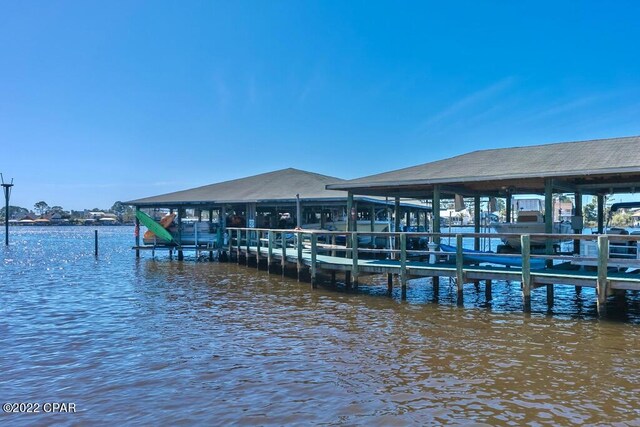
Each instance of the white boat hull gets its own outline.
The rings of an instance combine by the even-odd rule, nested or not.
[[[499,234],[508,233],[512,233],[521,235],[528,234],[545,234],[545,223],[531,222],[529,223],[495,223],[491,225]],[[553,234],[570,234],[572,231],[570,223],[553,223]],[[502,237],[501,240],[506,244],[516,249],[520,248],[521,244],[519,236],[515,236],[511,237]],[[531,245],[538,246],[546,244],[546,239],[533,237],[531,239]],[[554,239],[552,243],[558,243],[564,240],[562,239]]]

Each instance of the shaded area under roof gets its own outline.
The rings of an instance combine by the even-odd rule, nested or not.
[[[549,144],[523,147],[483,150],[425,164],[328,185],[328,189],[351,191],[355,194],[382,195],[416,198],[430,198],[435,184],[441,186],[443,194],[481,195],[494,195],[536,193],[543,193],[545,178],[553,178],[554,190],[565,192],[579,191],[585,194],[594,194],[614,191],[619,192],[633,192],[640,187],[640,136]]]
[[[143,207],[171,207],[195,205],[221,205],[226,204],[278,202],[279,203],[296,203],[296,194],[300,194],[300,199],[305,202],[336,202],[345,201],[347,197],[347,191],[326,190],[327,185],[346,181],[340,178],[290,168],[275,171],[175,192],[127,201],[125,204]],[[367,201],[377,203],[384,203],[384,199],[374,198],[356,198],[355,200]],[[424,205],[408,204],[414,207],[425,209]]]

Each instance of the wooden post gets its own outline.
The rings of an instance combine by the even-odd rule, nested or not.
[[[492,280],[489,279],[485,281],[485,298],[487,302],[491,301],[492,299]]]
[[[135,254],[136,258],[140,258],[140,250],[138,249],[140,245],[140,222],[136,215],[135,224],[135,229],[134,233],[136,250]],[[140,210],[140,209],[137,205],[136,208],[136,212]]]
[[[270,274],[273,261],[273,256],[274,238],[274,234],[273,230],[269,230],[268,233],[268,248],[267,269]]]
[[[94,254],[97,259],[98,255],[98,230],[93,230],[96,232],[94,233],[95,239],[95,247]]]
[[[353,231],[352,215],[353,201],[353,194],[352,192],[348,192],[347,199],[347,206],[346,208],[347,212],[346,231],[348,232]]]
[[[463,236],[460,234],[456,234],[456,270],[457,292],[457,302],[460,306],[463,302],[463,287],[464,283],[463,248]]]
[[[283,277],[285,275],[286,265],[286,234],[283,230],[283,232],[281,232],[282,249],[281,268]]]
[[[297,243],[297,271],[298,281],[300,281],[302,276],[303,268],[303,264],[302,255],[303,251],[302,240],[302,233],[298,231],[297,233],[296,231]]]
[[[433,232],[439,234],[441,230],[440,217],[440,185],[434,185],[433,194],[432,210],[433,218]],[[440,237],[435,235],[434,239],[434,243],[440,244]]]
[[[352,284],[351,279],[351,271],[345,271],[345,285],[346,289],[350,289]]]
[[[242,231],[241,229],[237,229],[236,248],[237,259],[237,263],[240,264],[241,244],[241,239]]]
[[[522,282],[523,304],[525,312],[531,312],[531,285],[530,262],[530,235],[521,235],[522,265]]]
[[[178,216],[177,214],[178,220],[178,260],[181,261],[184,259],[182,247],[182,217],[184,210],[183,208],[178,208]]]
[[[336,245],[336,236],[337,235],[333,234],[331,236],[331,244],[334,248]],[[336,257],[336,250],[334,249],[331,250],[331,255],[332,257]]]
[[[335,270],[332,270],[331,273],[331,284],[332,286],[336,286],[336,274]]]
[[[432,277],[433,289],[433,298],[436,302],[438,300],[439,296],[439,276],[434,276]]]
[[[583,218],[582,209],[582,194],[576,191],[574,195],[575,203],[575,208],[573,216],[580,218],[580,223],[582,223],[582,216]],[[573,254],[580,254],[580,239],[575,239],[574,243]],[[582,229],[583,225],[579,225],[581,226],[573,229],[573,234],[582,234],[583,230]]]
[[[260,259],[261,238],[261,230],[256,230],[256,238],[257,236],[256,245],[256,268],[259,269]]]
[[[375,207],[372,203],[370,210],[370,217],[371,215],[370,222],[370,230],[371,232],[375,232]],[[372,236],[372,242],[375,243],[375,236]]]
[[[351,233],[352,251],[352,279],[354,287],[358,286],[359,275],[358,258],[358,233],[356,232]]]
[[[400,199],[399,197],[395,197],[394,202],[394,225],[395,229],[393,230],[397,233],[400,232],[401,213],[400,210]]]
[[[607,235],[600,235],[598,238],[598,253],[597,276],[597,310],[599,314],[604,314],[606,310],[606,302],[609,290],[608,287],[607,273],[609,252],[609,243]]]
[[[603,234],[604,232],[604,195],[598,193],[597,198],[597,222],[598,234]]]
[[[480,233],[481,219],[481,201],[479,195],[474,195],[474,233]],[[474,239],[474,250],[480,250],[480,238],[476,236]]]
[[[512,220],[512,196],[509,192],[506,197],[506,222],[511,224]]]
[[[245,263],[247,267],[249,264],[250,252],[251,236],[251,232],[249,228],[245,230],[246,234],[246,240],[245,238],[246,246],[246,254]]]
[[[553,180],[550,178],[545,178],[545,234],[553,234]],[[546,287],[547,295],[547,304],[549,307],[553,306],[554,300],[554,285],[549,283]],[[545,241],[545,254],[552,255],[554,251],[553,248],[553,243],[552,239],[546,238]],[[545,263],[547,268],[551,268],[553,265],[553,260],[547,259]]]
[[[317,259],[317,236],[314,232],[311,235],[311,280],[312,288],[317,288],[317,269],[316,265]]]
[[[407,279],[406,264],[407,260],[406,247],[406,233],[401,233],[400,236],[400,279],[401,285],[402,299],[406,299],[407,285]]]
[[[388,293],[391,294],[393,290],[393,276],[391,273],[387,273],[387,279]]]

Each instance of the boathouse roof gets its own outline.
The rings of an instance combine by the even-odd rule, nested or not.
[[[356,194],[379,195],[419,198],[429,197],[435,185],[440,185],[443,193],[469,195],[527,194],[543,192],[545,178],[552,178],[554,190],[565,192],[579,191],[585,194],[596,194],[602,192],[632,192],[640,188],[640,136],[549,144],[532,146],[481,150],[442,160],[328,185],[328,189],[352,191]]]
[[[137,206],[170,207],[188,205],[214,205],[244,203],[295,203],[297,193],[303,202],[345,202],[348,192],[327,190],[326,185],[346,181],[339,178],[291,168],[275,171],[175,192],[133,200],[124,203]],[[356,197],[355,200],[377,203],[385,203],[384,199],[369,197]],[[425,206],[412,203],[402,203],[411,207],[425,209]]]

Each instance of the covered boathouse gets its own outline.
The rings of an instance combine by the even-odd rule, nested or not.
[[[345,181],[339,178],[292,168],[280,170],[170,193],[127,201],[126,204],[135,206],[136,210],[145,210],[158,221],[167,211],[175,215],[175,225],[171,230],[176,237],[175,245],[167,245],[172,249],[176,249],[181,260],[183,249],[214,248],[220,248],[222,232],[228,227],[269,228],[275,229],[318,228],[333,230],[343,230],[349,227],[377,231],[388,231],[389,218],[395,216],[398,223],[401,216],[406,223],[426,225],[429,208],[418,201],[405,201],[395,203],[382,197],[359,196],[349,198],[346,192],[325,189],[327,185]],[[140,249],[160,249],[164,241],[143,239],[144,247],[136,236],[137,256]],[[346,221],[347,217],[357,219],[353,221]]]
[[[479,247],[479,218],[481,197],[502,197],[506,199],[506,221],[512,221],[511,198],[519,194],[538,194],[544,196],[545,249],[543,255],[531,255],[530,236],[516,236],[522,239],[522,281],[525,310],[530,301],[530,290],[546,284],[548,304],[553,304],[553,284],[575,284],[579,293],[582,284],[595,287],[598,295],[598,311],[603,308],[607,296],[617,291],[640,290],[640,234],[612,238],[583,235],[582,195],[597,196],[597,234],[605,234],[605,195],[633,194],[640,189],[640,136],[559,143],[521,147],[481,150],[442,160],[328,185],[327,189],[347,191],[350,197],[358,195],[431,199],[433,206],[439,206],[440,200],[460,195],[473,199],[475,215],[475,233],[471,236],[457,234],[457,259],[468,257],[462,254],[465,239],[472,239],[475,250]],[[571,219],[573,246],[573,257],[554,254],[552,242],[557,236],[553,235],[553,198],[556,193],[574,193],[575,210]],[[472,276],[481,278],[482,274],[466,274],[460,261],[455,273],[448,274],[457,281],[458,293],[461,298],[463,284]],[[546,267],[539,272],[532,273],[534,257],[544,258]],[[433,209],[433,231],[441,230],[439,209]],[[433,235],[434,243],[440,243],[441,234]],[[585,248],[596,248],[590,253],[583,253]],[[438,277],[434,275],[434,287],[438,282]],[[486,280],[490,292],[491,281]]]

